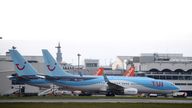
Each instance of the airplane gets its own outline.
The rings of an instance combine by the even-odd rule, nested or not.
[[[48,78],[49,81],[65,89],[72,90],[79,90],[84,92],[85,93],[105,93],[107,97],[108,96],[123,95],[135,95],[139,93],[145,93],[152,94],[150,93],[163,94],[168,94],[173,93],[180,90],[179,89],[179,88],[172,83],[168,81],[155,79],[146,77],[135,77],[115,76],[108,76],[105,74],[102,76],[87,75],[81,76],[73,75],[66,72],[62,69],[56,61],[47,50],[43,49],[42,52],[43,52],[43,56],[45,60],[45,64],[49,75],[52,74],[52,79]],[[58,74],[53,74],[56,73]]]
[[[14,69],[15,67],[16,74],[12,75],[13,76],[8,76],[9,79],[12,80],[13,83],[18,84],[26,84],[38,87],[49,88],[50,88],[50,84],[52,84],[47,80],[46,80],[44,76],[38,74],[35,68],[33,68],[33,66],[26,60],[21,55],[16,49],[12,49],[10,50],[9,50],[11,58],[12,58],[14,65]]]

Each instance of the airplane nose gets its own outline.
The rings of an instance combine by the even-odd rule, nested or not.
[[[181,89],[177,86],[175,86],[175,91],[179,91]]]

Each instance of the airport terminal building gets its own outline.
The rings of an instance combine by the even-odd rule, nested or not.
[[[172,82],[181,88],[181,91],[184,91],[188,93],[188,95],[192,95],[192,57],[184,57],[183,54],[170,54],[152,53],[143,53],[145,54],[141,54],[141,56],[117,56],[117,58],[113,65],[113,69],[124,69],[129,68],[131,63],[133,63],[135,67],[137,75],[145,75],[145,76],[157,79],[167,80]]]

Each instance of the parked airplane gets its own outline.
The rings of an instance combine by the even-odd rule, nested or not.
[[[14,83],[19,84],[26,84],[39,87],[50,88],[50,84],[52,84],[42,76],[38,75],[37,71],[32,66],[28,61],[24,59],[18,51],[14,49],[10,50],[9,50],[11,58],[12,58],[14,65],[16,73],[16,75],[14,76],[9,76],[9,79],[13,81]]]
[[[100,93],[102,92],[106,94],[106,96],[122,95],[126,94],[131,95],[141,93],[149,93],[147,94],[154,93],[167,94],[175,92],[179,90],[180,89],[173,84],[173,83],[163,80],[158,80],[146,77],[135,77],[115,76],[106,76],[105,74],[102,76],[78,76],[70,74],[64,71],[54,59],[48,51],[49,50],[42,50],[45,61],[46,66],[48,73],[53,75],[51,79],[48,79],[52,82],[57,85],[69,90],[79,90],[84,92],[84,93],[88,92],[89,93]],[[53,74],[56,73],[58,74]]]

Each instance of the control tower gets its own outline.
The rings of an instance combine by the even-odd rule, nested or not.
[[[59,64],[60,63],[62,62],[62,56],[60,43],[59,41],[58,46],[56,46],[57,50],[56,56],[57,54],[56,59]]]

